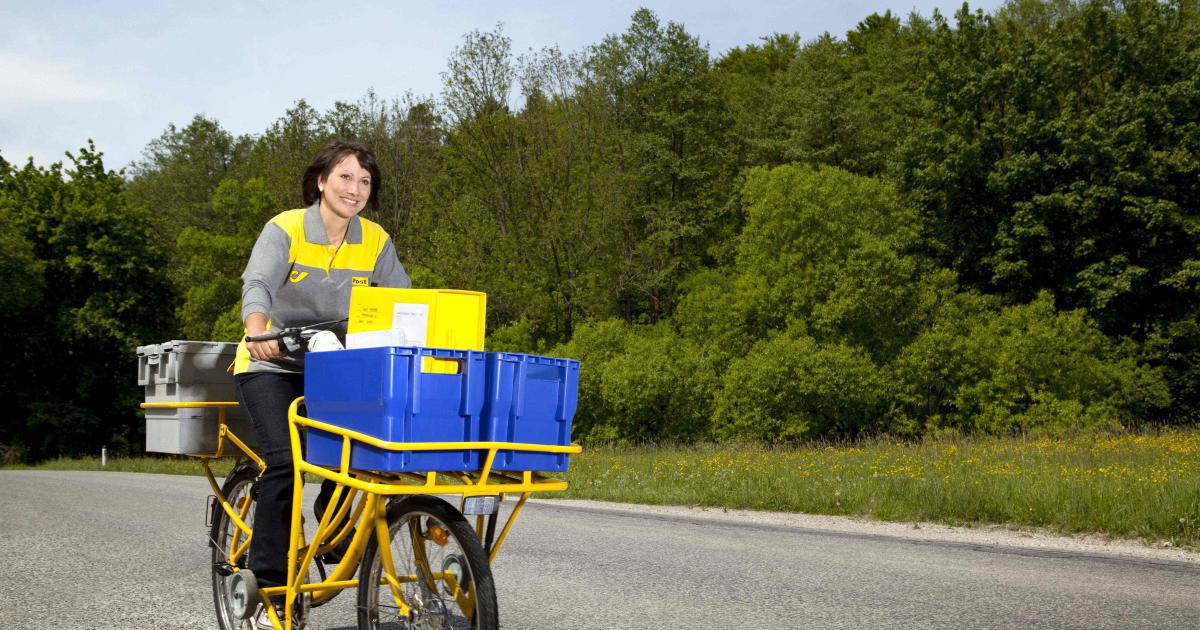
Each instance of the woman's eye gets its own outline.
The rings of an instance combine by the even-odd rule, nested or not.
[[[349,174],[341,174],[340,178],[341,177],[344,180],[350,180],[351,178]]]
[[[371,183],[369,179],[364,179],[361,181],[362,185],[367,186],[369,187]]]

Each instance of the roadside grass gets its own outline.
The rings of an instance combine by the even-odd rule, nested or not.
[[[102,466],[100,457],[60,458],[49,460],[33,465],[21,465],[3,466],[0,470],[30,469],[39,470],[125,472],[202,476],[203,471],[198,458],[182,456],[143,456],[141,457],[108,457],[106,465]],[[213,472],[219,478],[228,473],[235,461],[232,457],[212,461]]]
[[[594,445],[572,459],[566,478],[572,486],[564,493],[542,496],[642,503],[858,516],[891,521],[939,522],[955,525],[998,524],[1044,528],[1063,533],[1090,533],[1200,548],[1200,431],[1173,431],[1155,434],[1053,438],[972,438],[914,443],[883,441],[776,448],[759,445],[634,446]],[[110,458],[103,469],[98,458],[52,460],[27,468],[62,470],[97,470],[197,475],[202,471],[196,459],[183,457]],[[233,461],[214,462],[214,473],[223,475]]]
[[[999,524],[1045,528],[1062,533],[1095,533],[1118,538],[1134,538],[1194,548],[1200,547],[1200,432],[1168,432],[1160,434],[1061,438],[977,438],[917,443],[873,441],[849,445],[818,445],[789,449],[753,445],[673,447],[592,447],[572,460],[567,497],[651,504],[666,504],[857,516],[893,521],[939,522],[955,525]]]

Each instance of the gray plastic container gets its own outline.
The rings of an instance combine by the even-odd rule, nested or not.
[[[237,402],[234,381],[229,369],[235,357],[237,344],[224,342],[174,340],[159,344],[138,347],[138,384],[144,388],[145,402],[152,403],[208,402]],[[217,408],[144,408],[146,420],[146,452],[201,455],[214,453],[217,447],[219,412]],[[254,434],[240,407],[226,408],[227,425],[247,445],[254,445]]]

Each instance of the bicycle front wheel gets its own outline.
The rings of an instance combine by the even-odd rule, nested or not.
[[[409,615],[403,615],[385,578],[378,542],[367,547],[362,560],[358,593],[358,628],[372,630],[415,629],[498,630],[497,606],[493,578],[485,554],[475,533],[458,510],[440,498],[417,495],[390,505],[387,513],[391,553],[403,602],[409,609]]]

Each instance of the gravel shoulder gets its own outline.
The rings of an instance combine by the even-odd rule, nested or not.
[[[1173,547],[1168,543],[1153,545],[1134,539],[1112,538],[1099,534],[1063,535],[1046,529],[1018,528],[1003,525],[955,526],[924,522],[889,522],[853,517],[753,511],[705,507],[665,506],[566,499],[530,499],[529,503],[592,510],[638,514],[646,517],[782,528],[790,528],[850,535],[891,538],[934,543],[945,543],[984,547],[1020,549],[1077,555],[1109,556],[1147,561],[1176,562],[1200,567],[1200,551]]]

